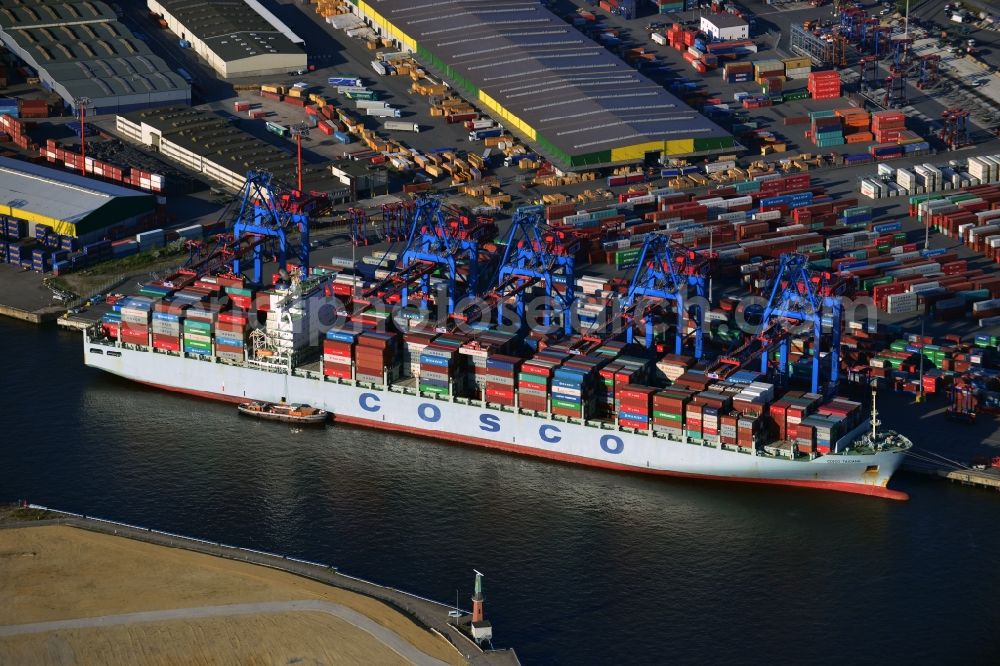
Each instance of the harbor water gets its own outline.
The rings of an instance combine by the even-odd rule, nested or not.
[[[909,503],[811,490],[649,477],[595,470],[409,437],[334,425],[324,431],[240,418],[233,406],[150,389],[82,367],[80,335],[0,320],[0,340],[7,351],[2,377],[5,423],[0,439],[0,500],[27,499],[48,506],[333,564],[342,571],[436,599],[469,605],[474,567],[485,573],[486,608],[498,645],[514,647],[524,664],[681,664],[769,662],[846,663],[998,663],[1000,610],[992,583],[1000,566],[1000,496],[923,477],[899,474],[892,485],[911,494]],[[921,432],[906,430],[907,423],[887,423],[906,432],[921,447]]]

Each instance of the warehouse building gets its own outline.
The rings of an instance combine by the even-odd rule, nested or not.
[[[403,0],[357,1],[355,9],[373,29],[409,52],[533,147],[563,168],[577,168],[654,161],[661,157],[689,157],[731,151],[736,145],[732,136],[546,9],[541,3],[455,1],[443,3],[414,3]]]
[[[42,0],[0,0],[0,41],[13,53],[35,71],[42,84],[60,95],[67,105],[75,110],[75,99],[89,98],[88,112],[119,113],[145,107],[176,103],[190,103],[190,86],[116,19],[115,13],[104,3]]]
[[[279,74],[307,68],[307,59],[303,40],[256,0],[214,0],[207,2],[200,0],[146,0],[149,10],[162,16],[170,30],[181,39],[190,43],[190,47],[200,56],[224,79]]]
[[[116,117],[116,129],[125,139],[148,146],[185,167],[233,190],[239,190],[245,182],[247,172],[253,169],[268,171],[281,183],[294,188],[297,182],[297,163],[290,141],[287,152],[239,129],[224,118],[213,113],[187,107],[173,106],[156,109],[147,109]],[[349,201],[351,197],[351,186],[343,183],[331,173],[329,166],[303,164],[303,189],[327,193],[333,202]]]
[[[28,237],[35,237],[35,225],[44,225],[61,235],[77,237],[83,244],[102,239],[112,227],[131,227],[155,210],[155,195],[9,158],[0,158],[0,215],[26,221]]]
[[[749,24],[743,19],[728,12],[708,15],[702,15],[700,21],[700,30],[717,41],[743,40],[749,38]]]

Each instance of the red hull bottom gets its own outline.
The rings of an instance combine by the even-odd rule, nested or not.
[[[707,475],[674,471],[645,469],[590,459],[582,457],[534,449],[526,449],[485,439],[450,433],[448,439],[443,439],[440,432],[339,415],[334,415],[334,421],[343,423],[405,433],[448,443],[460,443],[490,448],[507,452],[560,461],[569,463],[619,471],[706,480],[791,486],[834,491],[904,501],[910,499],[907,493],[879,486],[823,481],[768,479]],[[145,382],[137,382],[159,389],[235,404],[246,402],[247,398],[173,387]]]

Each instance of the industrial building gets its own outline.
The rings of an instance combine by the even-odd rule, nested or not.
[[[0,0],[0,41],[14,54],[35,71],[42,84],[59,94],[68,106],[75,110],[75,99],[89,98],[88,112],[119,113],[145,107],[176,103],[190,103],[190,86],[117,19],[110,7],[102,2],[38,0]]]
[[[727,13],[717,13],[719,14],[702,15],[700,19],[700,30],[718,41],[741,40],[749,38],[749,25],[743,18]]]
[[[76,237],[85,243],[101,239],[113,227],[129,227],[154,211],[156,202],[155,195],[10,158],[0,158],[0,215],[22,220],[28,222],[28,237],[35,237],[34,226],[39,225],[47,226],[60,235]]]
[[[224,79],[279,74],[307,68],[307,58],[303,47],[304,41],[256,0],[214,0],[210,3],[199,0],[146,0],[149,10],[163,17],[169,29],[184,41]]]
[[[414,53],[419,60],[544,155],[566,169],[653,161],[660,157],[686,157],[724,152],[735,147],[734,137],[538,3],[456,1],[444,3],[414,3],[403,0],[383,0],[373,3],[357,1],[355,8],[362,18],[385,38],[393,39],[401,49]]]
[[[244,185],[247,172],[253,169],[269,171],[280,183],[294,188],[297,181],[297,164],[292,149],[294,145],[289,141],[287,152],[239,129],[224,118],[210,112],[179,106],[143,110],[116,117],[116,130],[126,139],[150,147],[187,168],[231,189],[238,190]],[[328,193],[334,203],[351,199],[351,185],[344,183],[330,171],[331,167],[303,164],[303,189]]]

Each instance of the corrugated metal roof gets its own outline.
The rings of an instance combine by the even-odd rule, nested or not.
[[[729,137],[728,133],[536,2],[507,2],[495,0],[444,0],[440,1],[372,0],[371,5],[386,19],[417,43],[570,156],[656,141]]]
[[[272,54],[299,54],[303,52],[300,44],[304,42],[260,4],[253,6],[243,0],[213,0],[209,3],[202,0],[159,0],[159,4],[171,15],[194,34],[222,59],[229,62],[244,58]]]
[[[149,197],[149,194],[9,158],[0,158],[0,205],[10,206],[55,219],[75,223],[80,221],[117,197]]]
[[[0,36],[3,41],[22,50],[30,65],[45,72],[75,97],[103,98],[151,93],[189,90],[189,85],[142,41],[137,39],[125,25],[117,21],[114,12],[102,2],[40,2],[20,0],[0,0]]]
[[[295,157],[290,152],[293,145],[290,141],[287,152],[235,127],[220,116],[210,112],[183,106],[170,106],[152,109],[147,109],[125,114],[125,118],[136,124],[145,123],[159,131],[162,137],[237,174],[243,174],[252,169],[268,170],[277,180],[287,185],[295,185],[297,178],[297,166]],[[303,164],[303,188],[331,193],[342,188],[327,166]]]
[[[55,0],[0,0],[0,28],[17,27],[21,28],[39,25],[57,25],[69,22],[77,23],[91,21],[113,21],[117,17],[108,5],[102,2]]]

